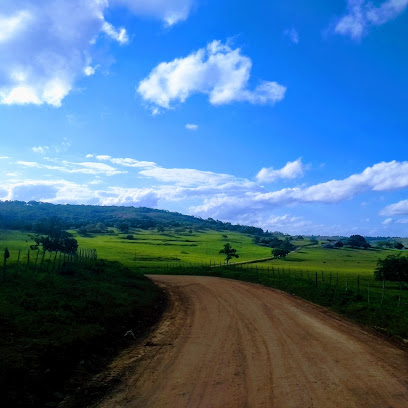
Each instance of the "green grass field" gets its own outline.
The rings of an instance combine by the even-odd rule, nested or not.
[[[246,261],[270,256],[270,250],[253,244],[251,237],[238,233],[222,233],[214,231],[207,231],[192,233],[156,232],[139,230],[133,233],[134,240],[124,239],[125,234],[113,235],[98,235],[88,238],[75,235],[81,248],[97,248],[99,257],[118,260],[128,267],[141,267],[146,268],[153,267],[167,263],[215,263],[224,263],[224,257],[218,253],[228,241],[236,249],[240,256],[239,261]],[[227,238],[222,237],[227,234]]]
[[[295,270],[308,270],[312,272],[341,272],[345,274],[353,275],[372,276],[378,259],[383,259],[389,254],[402,252],[401,251],[389,249],[377,249],[373,248],[367,249],[355,249],[351,248],[329,249],[321,248],[319,244],[315,246],[305,246],[288,255],[285,259],[278,259],[256,264],[258,267],[265,268],[272,266]]]
[[[97,249],[99,258],[120,262],[125,266],[137,271],[143,272],[147,269],[176,264],[224,264],[224,257],[218,253],[228,241],[237,251],[239,258],[231,261],[238,263],[271,257],[271,248],[254,245],[252,237],[240,233],[232,232],[205,231],[189,233],[178,233],[171,231],[162,232],[138,230],[128,232],[134,236],[133,240],[124,239],[127,234],[105,234],[83,237],[72,231],[79,244],[79,249]],[[332,249],[325,249],[317,245],[309,246],[309,240],[293,242],[299,248],[284,259],[275,259],[251,264],[251,267],[264,268],[284,268],[284,270],[332,273],[339,273],[343,276],[360,276],[366,278],[372,277],[378,259],[401,251],[389,249],[354,249],[350,248]],[[11,254],[10,262],[17,260],[18,251],[21,250],[20,260],[25,263],[30,245],[34,243],[30,238],[29,234],[17,231],[3,230],[0,234],[0,252],[7,246]],[[35,256],[37,251],[31,251],[31,261]]]

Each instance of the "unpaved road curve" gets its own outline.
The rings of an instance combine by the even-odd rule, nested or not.
[[[162,321],[144,344],[126,352],[115,364],[113,370],[125,370],[127,374],[119,387],[98,406],[102,408],[134,407],[147,408],[191,408],[288,407],[305,408],[310,407],[365,408],[408,407],[408,357],[406,352],[319,307],[273,289],[242,282],[208,277],[166,276],[151,276],[153,280],[167,289],[173,301]]]

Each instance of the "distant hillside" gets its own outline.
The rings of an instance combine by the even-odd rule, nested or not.
[[[144,229],[164,227],[170,227],[174,228],[181,227],[197,229],[229,230],[256,235],[270,235],[260,228],[249,226],[234,225],[209,218],[205,220],[200,218],[169,211],[142,207],[97,206],[91,205],[58,205],[33,201],[28,202],[16,201],[0,201],[0,228],[19,229],[30,231],[34,229],[35,225],[46,219],[54,218],[67,229],[74,228],[80,228],[90,224],[102,223],[107,227],[113,227],[119,223],[127,223],[130,227]]]

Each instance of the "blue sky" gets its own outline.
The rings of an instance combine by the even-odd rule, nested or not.
[[[291,233],[316,234],[352,234],[406,236],[408,223],[408,169],[407,154],[408,118],[408,0],[268,1],[247,2],[204,0],[74,0],[69,2],[60,0],[3,0],[0,11],[0,200],[38,200],[57,203],[148,206]]]

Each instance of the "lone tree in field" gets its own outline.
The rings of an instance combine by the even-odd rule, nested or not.
[[[347,242],[347,246],[348,245],[355,248],[361,248],[361,247],[365,249],[370,247],[370,245],[363,236],[359,235],[352,235],[348,238]]]
[[[383,280],[396,281],[401,283],[404,282],[408,282],[408,257],[398,255],[390,255],[383,259],[379,259],[377,262],[377,267],[374,272],[375,280]]]
[[[395,242],[394,244],[394,248],[400,250],[404,248],[404,245],[403,244],[399,242]]]
[[[230,260],[234,257],[237,258],[239,258],[239,256],[240,255],[236,254],[236,249],[232,248],[230,244],[228,243],[227,242],[224,246],[224,248],[219,251],[219,254],[224,254],[226,257],[226,261],[228,266]]]
[[[285,258],[290,252],[290,250],[285,248],[273,248],[271,251],[272,255],[276,258]]]

